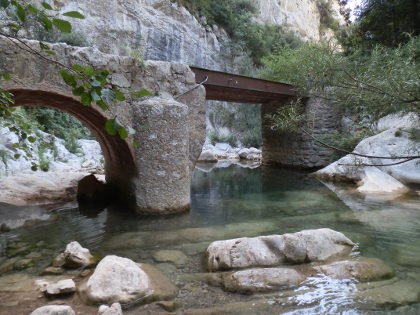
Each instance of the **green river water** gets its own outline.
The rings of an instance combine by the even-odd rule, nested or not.
[[[81,215],[78,208],[65,207],[55,210],[53,219],[0,234],[0,240],[4,246],[26,248],[16,257],[32,257],[33,262],[28,269],[10,271],[0,276],[0,288],[5,288],[17,278],[21,283],[36,278],[58,253],[71,241],[76,240],[99,257],[112,254],[130,258],[138,262],[149,263],[160,269],[180,289],[177,299],[180,314],[223,314],[420,314],[420,197],[414,192],[401,199],[390,201],[382,199],[365,198],[347,189],[338,189],[335,193],[317,180],[304,173],[279,169],[230,167],[209,169],[208,164],[196,168],[191,187],[191,208],[189,213],[163,218],[137,218],[123,214],[117,209],[107,209],[91,219]],[[336,280],[323,276],[311,277],[296,289],[265,294],[245,295],[227,292],[204,281],[205,266],[204,252],[211,241],[247,236],[278,234],[327,227],[343,233],[358,245],[351,255],[380,258],[395,270],[395,278],[372,283],[358,283],[355,279]],[[188,256],[188,261],[179,265],[153,260],[153,254],[162,249],[179,250]],[[10,314],[16,305],[24,304],[25,295],[16,290],[0,296],[7,301],[0,302],[0,314]],[[145,306],[138,306],[127,310],[124,314],[155,314]]]

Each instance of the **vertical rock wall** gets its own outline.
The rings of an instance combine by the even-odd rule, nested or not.
[[[293,135],[287,134],[280,134],[271,130],[270,123],[265,117],[265,115],[274,113],[280,104],[264,104],[261,106],[263,147],[262,148],[263,164],[268,165],[277,165],[296,168],[319,168],[327,165],[334,161],[334,151],[318,144],[308,135],[301,133]],[[311,98],[306,101],[305,105],[308,121],[304,124],[308,130],[317,138],[339,128],[340,120],[338,115],[334,110],[334,108],[319,98]]]

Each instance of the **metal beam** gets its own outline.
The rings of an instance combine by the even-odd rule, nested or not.
[[[273,101],[283,101],[292,97],[296,97],[297,95],[296,89],[292,85],[270,81],[248,77],[216,71],[194,67],[190,67],[195,74],[197,83],[205,81],[204,85],[206,89],[206,100],[214,100],[234,102],[245,103],[265,103]]]

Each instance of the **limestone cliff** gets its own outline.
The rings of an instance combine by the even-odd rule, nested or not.
[[[305,40],[314,41],[319,41],[324,38],[331,36],[331,30],[323,29],[320,22],[320,13],[317,4],[317,0],[255,0],[259,10],[259,19],[264,23],[276,25],[280,25],[293,32],[297,35]],[[338,0],[331,0],[331,10],[334,17],[339,23],[341,25],[345,24],[344,18],[340,13],[340,8]]]
[[[145,60],[157,60],[179,62],[211,69],[225,70],[229,68],[229,61],[228,37],[224,31],[219,31],[217,27],[203,26],[184,8],[169,0],[92,0],[88,1],[74,0],[62,0],[54,2],[63,11],[76,10],[83,13],[87,18],[83,20],[71,20],[76,32],[80,32],[85,35],[89,43],[106,53],[125,55],[132,53],[136,54],[139,52]]]
[[[143,59],[170,61],[185,63],[191,65],[218,70],[232,71],[232,60],[229,47],[229,39],[226,33],[214,25],[203,25],[189,12],[175,1],[167,0],[92,0],[88,1],[76,0],[54,0],[55,5],[63,11],[76,10],[85,14],[86,20],[71,20],[76,32],[84,34],[90,44],[99,48],[102,52],[115,54],[126,55],[132,53],[142,55]],[[322,37],[319,11],[315,0],[256,0],[259,19],[262,23],[281,25],[290,30],[305,40],[319,41]],[[343,19],[339,13],[338,0],[331,0],[333,13],[343,24]]]

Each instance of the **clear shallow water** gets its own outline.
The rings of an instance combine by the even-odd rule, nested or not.
[[[10,232],[0,234],[0,242],[11,244],[19,242],[28,249],[18,255],[23,257],[35,251],[42,255],[34,260],[35,265],[19,273],[39,274],[70,241],[76,240],[99,256],[115,254],[156,265],[181,289],[177,300],[183,305],[180,312],[186,309],[228,305],[221,313],[236,307],[239,314],[248,313],[240,308],[250,302],[249,314],[274,314],[278,313],[301,314],[366,314],[375,313],[420,314],[420,296],[415,292],[420,292],[420,196],[413,194],[397,201],[367,200],[344,189],[333,192],[317,180],[299,172],[265,168],[245,169],[238,166],[215,169],[208,173],[196,169],[192,183],[192,194],[191,209],[189,213],[165,218],[154,217],[138,219],[123,214],[117,209],[107,209],[94,218],[87,218],[79,213],[78,209],[62,209],[55,211],[55,219]],[[359,284],[354,279],[337,280],[319,276],[310,278],[302,285],[296,289],[267,294],[249,296],[224,292],[221,288],[208,286],[200,275],[205,272],[204,252],[211,241],[246,236],[277,234],[327,227],[343,233],[359,245],[353,254],[382,259],[395,270],[396,278],[371,284]],[[152,254],[161,249],[180,250],[189,257],[188,263],[180,266],[155,261]],[[140,308],[132,311],[134,315],[141,312]]]

